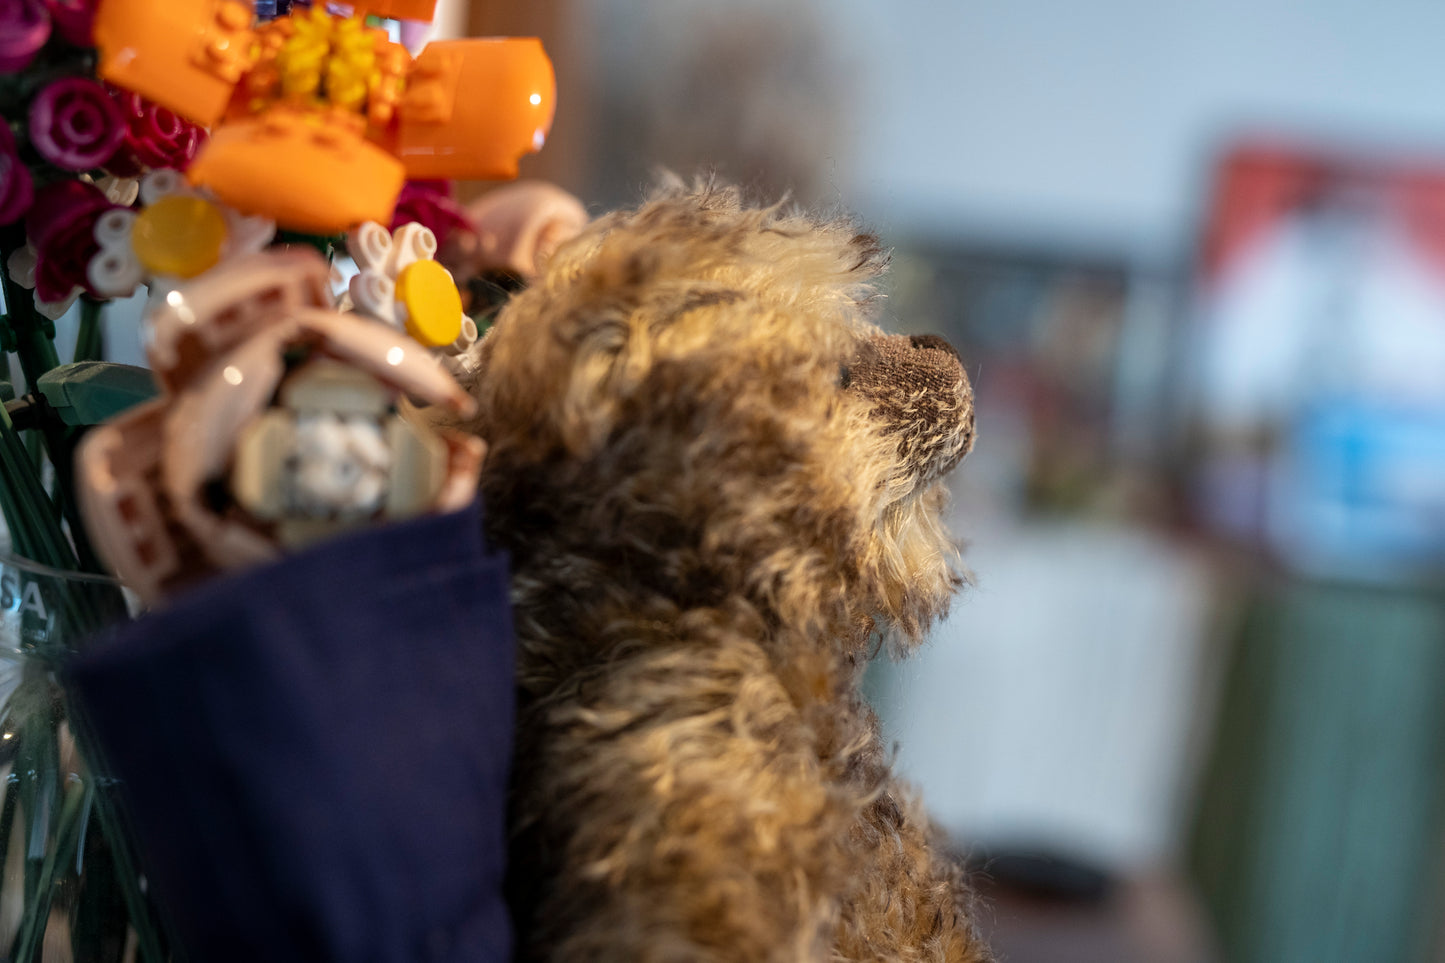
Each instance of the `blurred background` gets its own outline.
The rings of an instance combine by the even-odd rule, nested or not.
[[[979,443],[956,480],[955,513],[975,580],[918,660],[874,666],[868,683],[900,758],[989,898],[983,925],[1011,963],[1062,961],[1412,961],[1445,959],[1445,838],[1440,774],[1445,726],[1445,184],[1445,6],[1422,0],[1227,0],[1187,5],[1121,0],[1074,4],[1033,0],[540,0],[505,2],[460,3],[459,25],[474,33],[540,34],[556,61],[561,99],[551,143],[524,170],[566,185],[596,210],[637,201],[657,170],[714,171],[763,197],[858,213],[896,252],[886,308],[892,326],[945,333],[962,349],[978,393]]]
[[[867,684],[906,770],[988,897],[982,924],[1008,963],[1257,963],[1445,961],[1445,744],[1445,55],[1445,6],[1433,0],[1216,0],[1208,4],[1015,0],[443,0],[442,31],[541,36],[556,64],[560,103],[550,143],[522,169],[570,188],[595,211],[638,201],[658,170],[714,171],[757,195],[858,214],[896,252],[885,311],[893,328],[944,333],[962,350],[978,394],[978,445],[957,475],[954,514],[975,579],[918,659],[873,666]],[[118,361],[140,358],[133,317],[106,314]]]

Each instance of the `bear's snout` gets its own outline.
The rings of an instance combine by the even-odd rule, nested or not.
[[[921,334],[909,336],[909,341],[914,348],[923,349],[932,349],[945,352],[961,363],[961,356],[957,350],[948,340],[937,334]]]
[[[899,437],[899,457],[912,475],[923,483],[935,480],[953,468],[971,446],[973,430],[972,394],[960,355],[947,340],[936,334],[890,335],[880,333],[864,340],[853,363],[844,367],[843,388],[863,394],[873,402],[874,414],[883,424],[886,431]]]

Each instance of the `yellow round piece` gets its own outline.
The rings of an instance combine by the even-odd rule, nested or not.
[[[453,343],[461,331],[462,307],[460,295],[450,273],[434,260],[417,260],[403,269],[396,278],[395,297],[406,309],[406,330],[417,341],[429,347],[438,347]]]
[[[225,218],[215,205],[201,198],[187,195],[171,195],[158,200],[137,214],[132,230],[132,247],[137,258],[149,273],[190,278],[217,264],[227,234]]]

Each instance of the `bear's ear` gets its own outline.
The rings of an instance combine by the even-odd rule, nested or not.
[[[802,211],[783,201],[767,206],[749,206],[740,189],[704,179],[688,187],[675,178],[662,183],[638,210],[613,215],[595,223],[606,247],[633,247],[646,254],[647,275],[654,281],[708,278],[772,306],[817,308],[839,302],[853,307],[871,302],[875,294],[874,285],[890,259],[876,237],[850,218],[822,216]]]
[[[888,267],[891,257],[877,237],[848,220],[818,220],[796,214],[759,233],[757,238],[759,263],[767,265],[771,283],[781,292],[798,299],[819,298],[825,301],[838,301],[850,307],[865,309],[877,296],[877,283]]]

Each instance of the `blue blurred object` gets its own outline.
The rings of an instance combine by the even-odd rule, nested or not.
[[[293,6],[307,7],[311,6],[311,0],[256,0],[254,7],[255,14],[259,20],[268,20],[290,15]]]
[[[82,710],[123,790],[155,891],[173,917],[187,958],[199,963],[320,961],[502,961],[510,958],[510,924],[501,891],[505,853],[505,809],[513,715],[513,643],[505,559],[483,547],[479,507],[455,515],[425,518],[338,539],[277,563],[204,585],[97,645],[70,673]]]
[[[1310,405],[1292,426],[1278,464],[1281,490],[1273,513],[1274,539],[1291,556],[1317,568],[1351,574],[1371,574],[1383,580],[1407,579],[1412,572],[1445,564],[1445,410],[1384,405],[1371,400],[1329,400]]]

